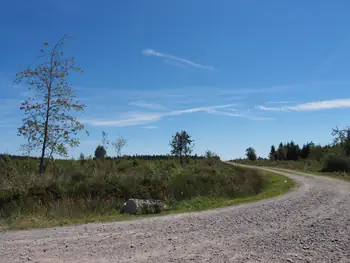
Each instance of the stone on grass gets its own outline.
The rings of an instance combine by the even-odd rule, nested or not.
[[[120,211],[121,213],[134,214],[154,214],[159,213],[163,210],[166,209],[166,205],[164,201],[151,199],[129,199],[124,204]]]

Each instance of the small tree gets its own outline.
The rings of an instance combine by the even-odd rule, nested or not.
[[[271,148],[269,155],[269,159],[273,161],[275,161],[277,158],[277,153],[274,145],[272,145]]]
[[[248,160],[253,161],[255,161],[257,158],[256,152],[254,148],[250,147],[246,149],[246,155],[248,159]]]
[[[215,154],[215,153],[208,149],[205,153],[204,157],[208,159],[213,158],[218,156]]]
[[[46,42],[45,43],[38,60],[42,60],[34,67],[28,67],[24,71],[17,73],[15,83],[27,82],[30,90],[35,91],[35,96],[29,98],[22,103],[20,109],[24,111],[25,116],[23,120],[23,124],[18,130],[18,135],[25,137],[30,145],[30,150],[41,150],[41,154],[39,171],[42,175],[44,171],[44,157],[52,158],[53,154],[57,154],[61,156],[67,156],[67,146],[74,147],[79,146],[79,141],[76,136],[84,127],[75,117],[71,115],[71,111],[82,111],[86,106],[74,100],[76,96],[74,89],[67,83],[67,78],[72,71],[80,72],[83,70],[75,65],[75,58],[65,58],[62,50],[65,42],[69,37],[65,34],[55,45],[51,46]]]
[[[98,145],[96,149],[94,154],[96,159],[105,159],[107,153],[105,148],[101,145]]]
[[[175,156],[180,158],[180,162],[182,166],[183,164],[183,157],[187,157],[192,153],[193,147],[193,141],[190,136],[186,131],[176,132],[175,136],[172,136],[172,139],[170,143],[171,149],[171,154],[175,155]]]
[[[286,158],[287,151],[285,146],[284,146],[282,142],[279,145],[278,149],[277,150],[277,159],[280,160],[285,160]]]
[[[114,142],[112,144],[115,149],[116,153],[117,153],[117,157],[121,157],[122,151],[122,150],[125,146],[127,144],[127,140],[122,136],[118,136]]]
[[[334,136],[333,144],[335,145],[339,145],[344,151],[344,153],[346,156],[350,156],[350,127],[348,127],[344,129],[339,129],[337,126],[336,128],[332,130],[332,136]]]
[[[209,165],[213,165],[216,160],[219,160],[219,158],[216,153],[215,153],[212,151],[211,151],[208,149],[205,153],[204,157],[207,159],[207,162]]]
[[[85,157],[84,153],[80,153],[79,160],[83,161],[84,159],[85,161]]]

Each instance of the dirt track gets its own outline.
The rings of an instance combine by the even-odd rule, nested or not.
[[[273,262],[350,262],[350,184],[339,180],[316,176],[283,172],[300,183],[301,187],[280,197],[248,204],[209,211],[139,220],[130,222],[98,223],[76,226],[5,233],[0,233],[0,263],[22,262],[136,262]]]

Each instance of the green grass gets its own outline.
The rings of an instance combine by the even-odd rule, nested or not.
[[[41,228],[67,225],[82,224],[93,222],[106,222],[127,220],[131,220],[156,216],[161,216],[180,213],[199,211],[235,205],[256,201],[277,196],[283,194],[298,186],[294,181],[287,177],[274,172],[262,171],[264,178],[262,189],[260,193],[252,196],[243,196],[238,198],[222,197],[195,197],[189,200],[184,200],[172,203],[169,204],[169,210],[163,212],[155,215],[143,215],[139,216],[133,215],[123,215],[116,211],[106,215],[102,215],[90,214],[83,217],[75,218],[62,218],[58,219],[39,216],[37,215],[15,216],[0,221],[0,231],[16,230],[34,228]]]
[[[284,194],[290,190],[298,186],[293,180],[286,176],[280,174],[276,172],[263,171],[264,177],[265,178],[263,187],[261,192],[257,195],[238,198],[233,199],[224,197],[215,198],[205,197],[197,197],[190,200],[186,200],[175,203],[172,210],[176,213],[180,212],[199,211],[235,205],[257,201],[264,199],[273,197]]]

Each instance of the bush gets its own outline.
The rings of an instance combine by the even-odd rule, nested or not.
[[[329,156],[325,159],[324,166],[322,170],[324,172],[350,172],[350,159],[346,157],[336,156],[337,155],[332,155],[330,156]]]

